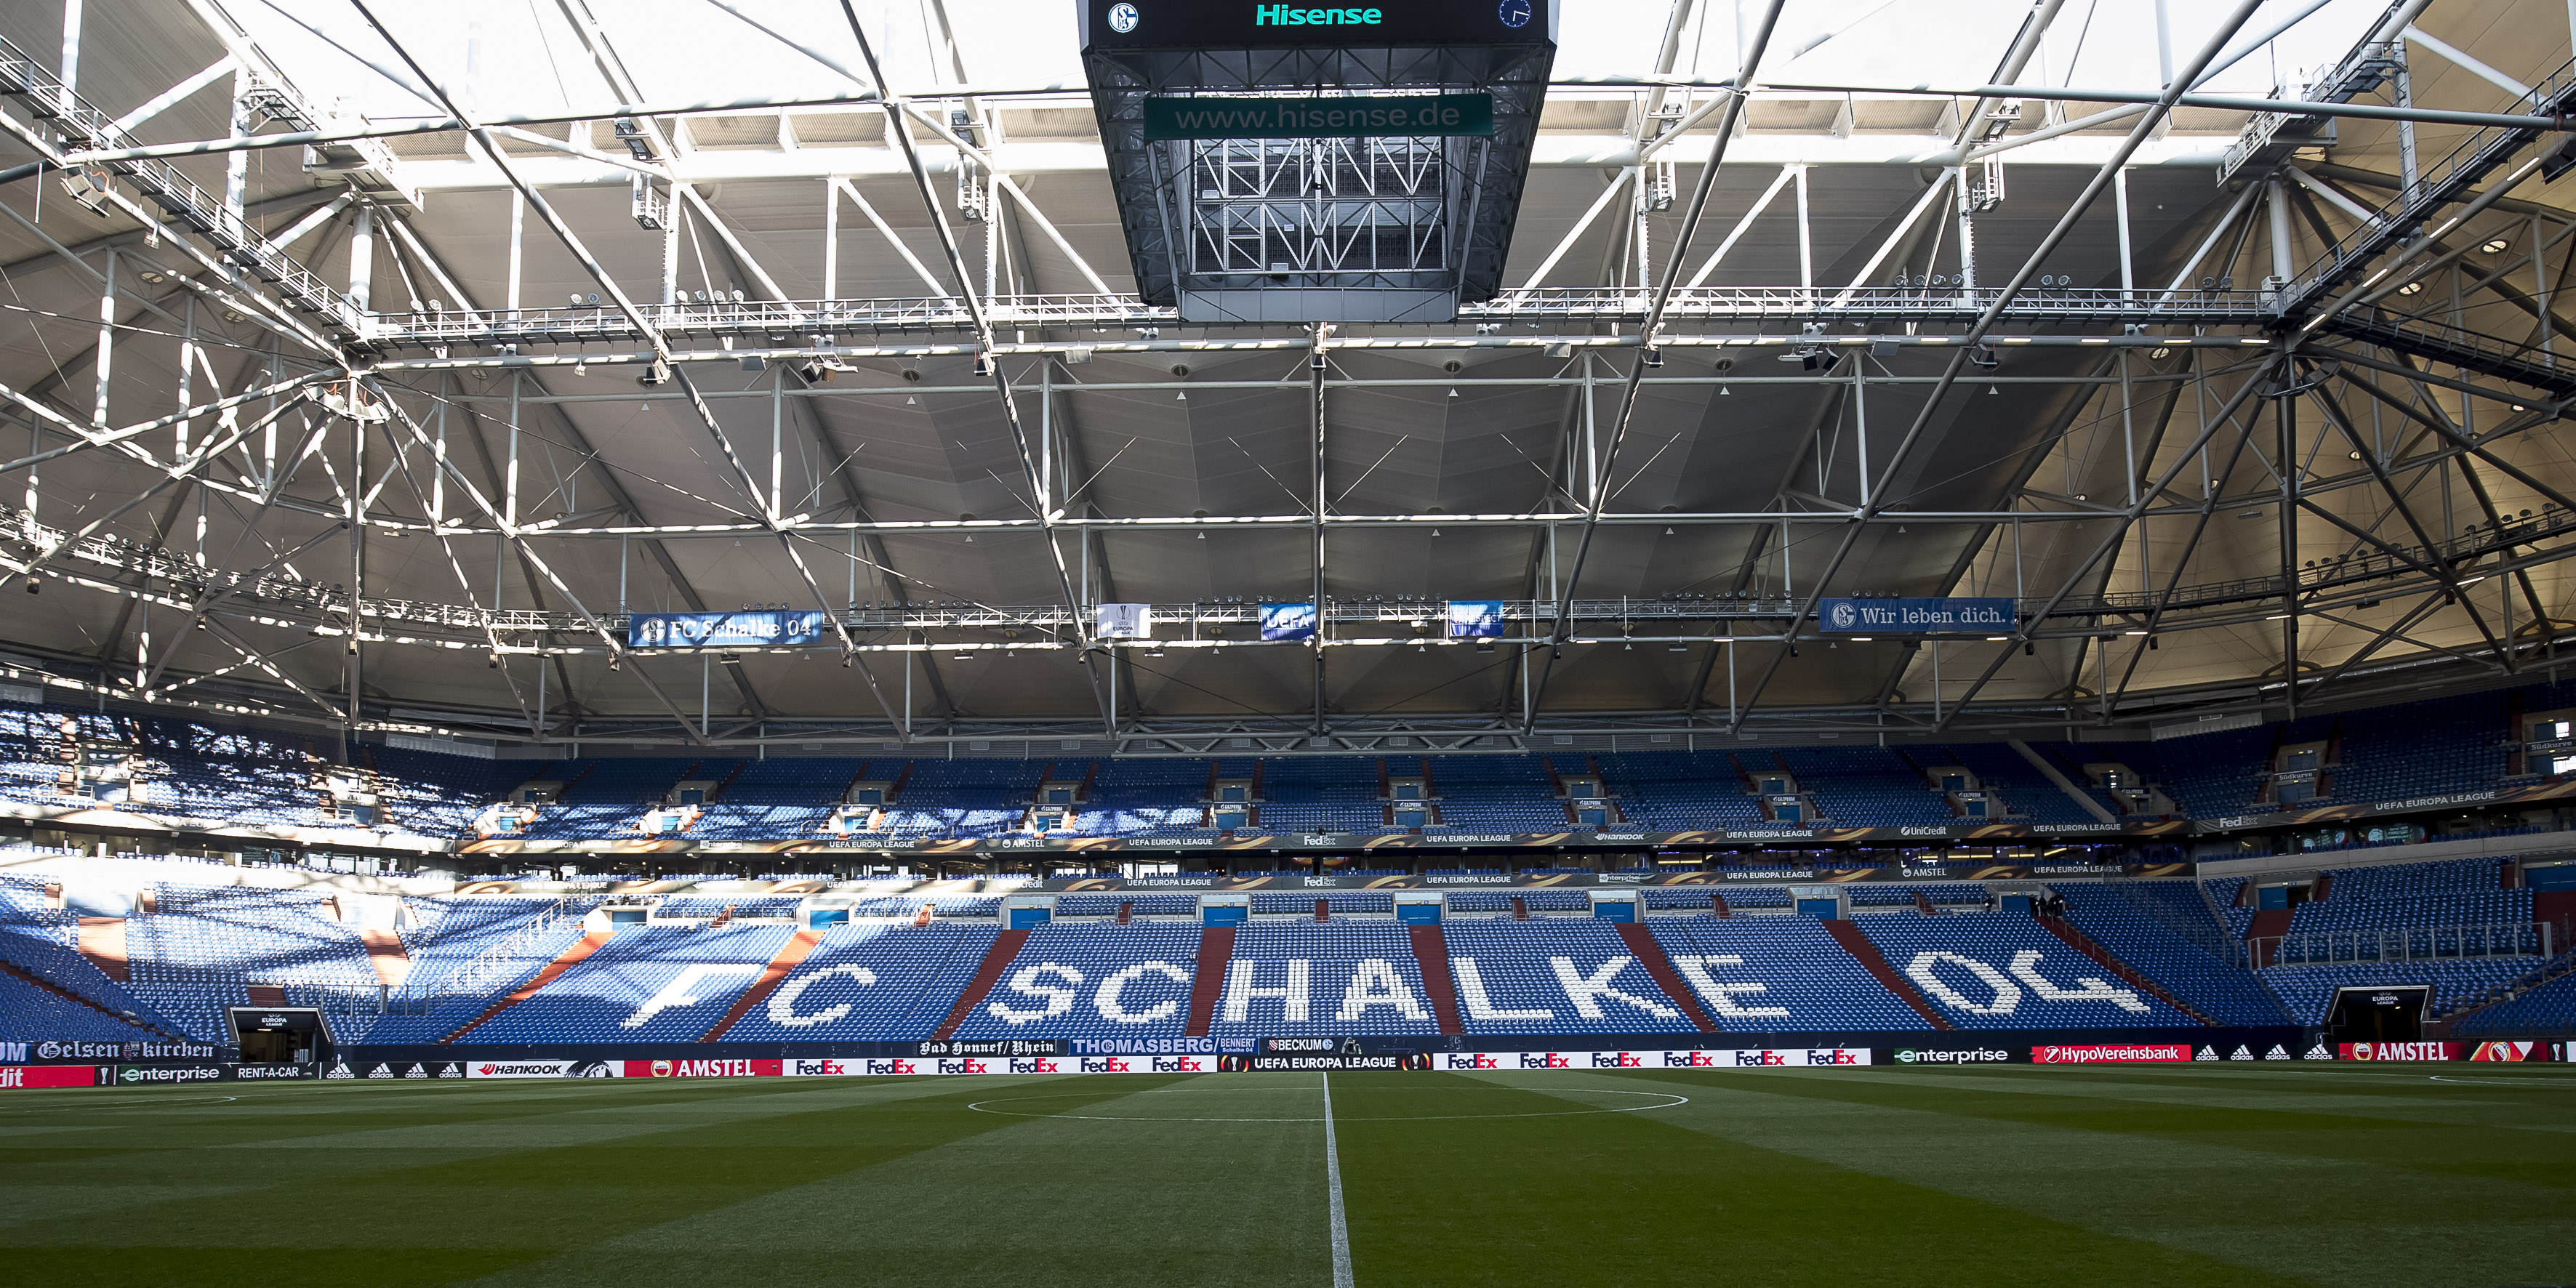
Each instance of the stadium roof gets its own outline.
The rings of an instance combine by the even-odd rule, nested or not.
[[[11,9],[0,376],[31,456],[6,567],[43,587],[0,630],[20,677],[298,719],[510,739],[769,742],[1050,740],[1091,750],[1382,748],[1390,737],[1544,749],[1553,737],[1979,733],[2072,720],[2128,724],[2481,681],[2554,649],[2571,468],[2557,432],[2571,215],[2540,172],[2569,58],[2560,5],[2207,3],[2117,4],[1794,3],[1752,1],[1572,0],[1502,295],[1444,327],[1339,327],[1292,326],[1192,328],[1135,300],[1067,2],[682,0],[435,7],[250,0],[95,0],[79,31],[75,110],[62,110],[60,11]],[[621,612],[832,608],[823,646],[712,657],[627,651]],[[2019,627],[1935,644],[1819,633],[1819,595],[2017,596]],[[1259,642],[1251,605],[1312,600],[1321,581],[1328,644]],[[1441,600],[1504,600],[1508,637],[1490,652],[1444,640]],[[1092,624],[1099,602],[1155,604],[1158,643],[1107,645]],[[1763,50],[1699,218],[1693,198],[1754,45]],[[2216,65],[2169,113],[2155,103],[2168,68]],[[2412,106],[2395,110],[2389,48],[2406,60]],[[364,586],[354,653],[345,587]],[[250,146],[225,143],[238,96]]]

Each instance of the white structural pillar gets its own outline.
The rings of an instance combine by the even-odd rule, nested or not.
[[[84,0],[65,0],[63,17],[59,75],[61,83],[61,110],[68,114],[73,108],[79,67]]]

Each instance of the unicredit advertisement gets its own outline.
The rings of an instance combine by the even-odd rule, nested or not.
[[[85,1065],[13,1065],[0,1067],[0,1090],[81,1087],[100,1085],[105,1079],[102,1075],[113,1075],[112,1067]]]

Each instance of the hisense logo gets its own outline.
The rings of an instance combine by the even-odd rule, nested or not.
[[[1300,8],[1284,4],[1262,4],[1256,6],[1256,25],[1380,25],[1383,21],[1382,10],[1375,8]]]

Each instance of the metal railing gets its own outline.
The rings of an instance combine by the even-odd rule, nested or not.
[[[2406,557],[2376,551],[2319,560],[2285,580],[2278,574],[2185,585],[2172,593],[2122,592],[2069,597],[2057,603],[2054,620],[2143,617],[2424,576],[2419,565],[2457,568],[2500,551],[2508,553],[2576,531],[2576,512],[2548,508],[2533,517],[2486,525],[2431,547],[2402,547]],[[339,620],[338,630],[348,625],[352,602],[345,586],[308,581],[277,570],[254,577],[212,569],[186,556],[120,537],[94,535],[74,542],[56,559],[139,574],[199,600],[225,595],[228,606],[280,609],[298,622]],[[590,633],[590,621],[572,612],[507,609],[389,597],[366,597],[354,603],[360,626],[375,636],[410,627],[452,646],[484,645],[484,625],[511,637]],[[1572,600],[1565,620],[1603,629],[1605,639],[1632,635],[1648,641],[1683,632],[1682,625],[1751,621],[1777,623],[1796,613],[1800,600],[1782,596],[1716,595],[1651,599],[1607,598]],[[1025,630],[1074,639],[1083,637],[1084,619],[1065,605],[999,606],[967,602],[851,607],[838,614],[851,632]],[[1447,600],[1395,599],[1327,599],[1322,616],[1327,625],[1398,627],[1397,639],[1446,636]],[[1191,638],[1259,622],[1259,604],[1244,602],[1154,605],[1160,638]],[[27,519],[24,510],[0,502],[0,529],[47,548],[67,534]],[[1504,621],[1553,626],[1558,616],[1554,599],[1501,601]],[[600,612],[595,619],[613,634],[625,633],[628,614]],[[2037,613],[2048,601],[2033,595],[2017,602],[2022,614]]]
[[[349,341],[361,338],[367,317],[324,281],[264,237],[222,199],[202,189],[169,161],[150,158],[104,162],[100,168],[131,183],[180,224],[213,242],[223,257],[270,284],[291,307],[321,322],[336,340]],[[0,94],[17,97],[64,142],[88,148],[136,147],[138,141],[114,123],[116,119],[63,85],[53,71],[4,37],[0,37]]]
[[[671,338],[761,336],[789,344],[853,332],[967,331],[972,322],[962,300],[950,296],[737,301],[720,296],[638,306],[639,315]],[[1704,287],[1676,289],[1666,317],[1707,321],[1916,321],[1965,326],[2002,295],[1998,288],[1887,286],[1862,288]],[[621,310],[585,298],[567,305],[470,312],[461,308],[372,315],[369,340],[386,347],[497,344],[555,345],[634,340],[639,334]],[[2257,324],[2269,315],[2270,296],[2260,291],[2034,288],[2015,296],[2004,317],[2035,322]],[[1004,328],[1155,327],[1179,324],[1178,312],[1123,293],[993,295],[986,308],[995,326]],[[1507,291],[1488,302],[1460,307],[1459,322],[1640,322],[1649,294],[1630,288],[1548,287]]]
[[[2420,234],[2420,226],[2437,208],[2468,196],[2468,188],[2513,154],[2543,136],[2541,129],[2495,126],[2472,132],[2440,160],[2419,168],[2417,182],[2397,192],[2371,212],[2372,216],[2325,248],[2281,295],[2281,312],[2290,314],[2359,272],[2371,260],[2394,245]],[[2561,102],[2576,96],[2576,60],[2571,60],[2502,111],[2512,114],[2546,116],[2559,115]]]
[[[2149,897],[2132,882],[2106,881],[2100,886],[2117,894],[2132,908],[2214,956],[2230,964],[2243,965],[2247,960],[2247,950],[2243,941],[2227,933],[2222,923],[2210,918],[2196,918],[2183,915],[2162,900]],[[2198,892],[2205,902],[2205,889]]]
[[[584,896],[566,895],[556,900],[522,928],[465,963],[437,978],[408,980],[401,986],[383,990],[383,1014],[420,1015],[431,1013],[441,1002],[460,997],[487,997],[499,983],[531,971],[531,951],[569,925],[576,925],[591,909],[593,902]]]
[[[2376,308],[2353,308],[2336,315],[2324,328],[2340,336],[2380,344],[2419,357],[2507,379],[2559,395],[2576,394],[2576,363],[2562,365],[2555,354],[2540,347],[2446,323],[2428,317],[2387,314]]]
[[[2317,931],[2248,940],[2256,962],[2269,966],[2284,966],[2366,962],[2424,961],[2550,956],[2555,938],[2551,924],[2538,922],[2509,922],[2479,924]]]

